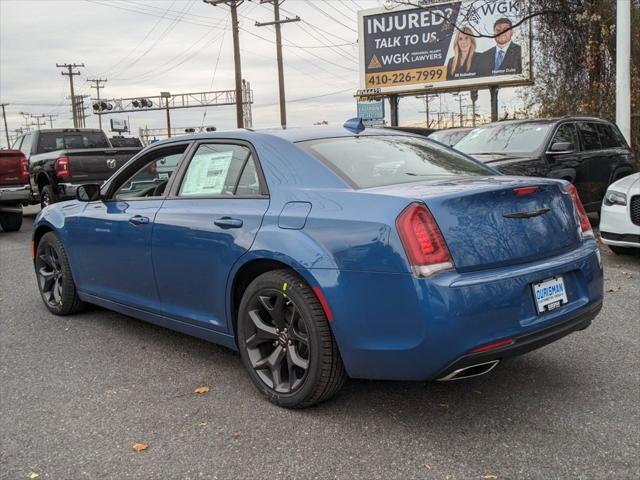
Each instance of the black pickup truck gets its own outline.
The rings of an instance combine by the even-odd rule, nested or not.
[[[12,148],[21,150],[29,161],[29,173],[34,203],[39,202],[43,208],[49,204],[75,197],[76,187],[86,183],[101,183],[106,180],[120,167],[139,151],[141,147],[130,147],[114,148],[103,131],[96,129],[45,129],[25,133],[18,139]]]

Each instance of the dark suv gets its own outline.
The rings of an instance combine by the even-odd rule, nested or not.
[[[461,151],[506,174],[567,179],[574,183],[587,211],[598,213],[607,188],[612,182],[637,171],[633,153],[618,129],[613,123],[602,119],[589,117],[565,117],[554,119],[518,120],[487,124],[475,129],[454,146]]]

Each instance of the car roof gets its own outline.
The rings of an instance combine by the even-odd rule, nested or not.
[[[225,139],[250,140],[262,136],[268,136],[280,138],[293,143],[311,140],[346,137],[374,136],[378,135],[391,136],[410,136],[421,137],[419,135],[408,132],[385,129],[373,128],[367,128],[358,132],[344,128],[336,127],[297,127],[291,128],[242,129],[237,129],[224,131],[206,132],[175,137],[157,142],[153,144],[154,146],[172,143],[197,140],[216,139]]]
[[[586,121],[595,122],[610,123],[609,120],[603,118],[584,116],[565,116],[561,117],[535,118],[524,119],[505,120],[482,125],[480,127],[499,125],[517,124],[526,123],[537,123],[548,124],[557,123],[563,121]]]

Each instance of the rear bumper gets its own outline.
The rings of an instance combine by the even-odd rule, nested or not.
[[[573,332],[586,329],[602,309],[602,302],[596,304],[569,315],[567,319],[550,327],[539,330],[513,338],[513,343],[508,346],[480,353],[463,355],[436,375],[436,379],[446,377],[453,372],[470,366],[521,355],[551,343]]]
[[[20,211],[20,205],[29,203],[32,195],[29,185],[23,185],[25,186],[13,187],[0,187],[0,211]]]
[[[406,274],[392,274],[322,270],[313,271],[333,313],[332,329],[348,374],[355,378],[399,380],[433,380],[441,377],[467,360],[471,351],[478,347],[509,338],[518,340],[501,351],[492,351],[491,360],[497,353],[517,355],[554,341],[571,332],[585,327],[601,308],[603,294],[603,274],[596,242],[590,239],[576,249],[558,256],[526,264],[468,273],[446,272],[425,280]],[[564,278],[569,303],[544,314],[537,314],[531,284],[559,275]],[[483,356],[474,356],[473,361],[480,364]]]

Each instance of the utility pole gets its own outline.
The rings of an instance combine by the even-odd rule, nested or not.
[[[8,129],[6,116],[5,107],[9,105],[10,104],[4,103],[0,104],[2,111],[5,132],[7,144],[7,148],[9,149],[10,147],[10,143]]]
[[[53,128],[53,121],[56,119],[57,115],[51,114],[46,114],[42,116],[49,118],[50,128]]]
[[[239,40],[239,30],[237,9],[245,0],[203,0],[203,2],[215,6],[223,4],[227,5],[230,9],[232,20],[232,27],[234,50],[235,80],[236,117],[237,121],[237,128],[243,128],[243,103],[242,80]]]
[[[426,113],[426,128],[429,128],[430,124],[430,114],[429,105],[430,99],[437,97],[435,96],[437,95],[426,94],[422,95],[419,95],[415,98],[424,99],[425,103],[425,111],[421,111],[418,113]]]
[[[270,22],[256,22],[255,27],[271,26],[275,26],[277,63],[278,72],[279,92],[280,108],[281,126],[285,129],[287,124],[286,115],[285,87],[284,82],[283,62],[282,49],[281,24],[300,21],[300,17],[280,19],[280,14],[279,10],[280,4],[284,2],[284,0],[260,0],[260,4],[269,3],[273,4],[274,10],[274,21]]]
[[[64,76],[69,76],[70,84],[70,90],[72,109],[74,128],[78,128],[78,113],[76,110],[76,99],[74,91],[73,76],[77,76],[80,75],[80,72],[74,72],[73,69],[75,68],[84,67],[84,63],[80,64],[58,64],[57,62],[56,67],[61,68],[66,68],[68,73],[62,72],[60,73]]]
[[[459,103],[459,121],[460,125],[458,126],[463,127],[463,122],[462,103],[462,94],[461,92],[457,92],[452,95],[456,96]]]
[[[616,25],[616,122],[621,132],[629,144],[631,144],[631,110],[630,105],[631,99],[630,84],[630,61],[631,43],[630,39],[631,23],[631,4],[630,0],[617,0]]]
[[[43,114],[39,115],[31,115],[30,117],[36,121],[36,123],[35,124],[31,123],[34,125],[36,125],[38,130],[40,129],[41,125],[46,127],[46,121],[43,119],[47,117],[47,115]]]
[[[96,89],[96,92],[97,102],[100,103],[100,91],[103,87],[104,89],[104,83],[108,81],[105,79],[88,79],[86,80],[88,83],[92,83],[96,84],[89,87],[92,88]],[[102,129],[102,117],[98,114],[99,128],[101,131]]]

